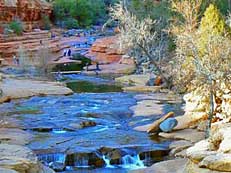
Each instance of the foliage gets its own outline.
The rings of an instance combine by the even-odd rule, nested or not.
[[[182,1],[176,0],[172,0],[172,2],[171,6],[173,11],[177,14],[175,18],[173,18],[173,24],[171,30],[174,35],[178,35],[184,33],[189,33],[195,31],[195,30],[198,26],[198,21],[200,14],[201,7],[203,0],[188,0]]]
[[[55,0],[54,5],[54,15],[56,22],[64,21],[64,24],[67,18],[69,20],[65,23],[68,23],[70,27],[70,18],[73,22],[75,18],[78,22],[79,26],[84,27],[89,26],[96,23],[100,18],[104,18],[105,15],[106,17],[106,10],[105,3],[101,0],[67,0],[69,1],[63,0]],[[74,26],[76,26],[76,21]]]
[[[131,1],[128,6],[129,11],[130,11],[134,14],[140,19],[144,19],[143,18],[149,17],[153,19],[165,21],[166,24],[171,17],[171,15],[170,4],[168,1],[164,0],[161,1],[157,3],[153,3],[153,0],[147,0],[143,1],[137,0],[131,0]]]
[[[221,14],[215,5],[211,4],[210,4],[208,8],[206,10],[202,19],[201,18],[201,23],[199,29],[199,31],[201,35],[200,41],[199,41],[201,45],[201,49],[206,49],[205,48],[206,44],[211,34],[212,35],[224,35],[225,31],[225,27],[226,27],[225,21]],[[204,50],[200,50],[202,51]]]
[[[205,34],[209,32],[209,34],[218,35],[220,35],[224,33],[225,29],[225,21],[219,11],[215,5],[211,4],[210,4],[208,8],[206,10],[204,14],[204,16],[201,20],[201,22],[200,29],[203,34]]]
[[[14,20],[13,21],[9,23],[8,28],[12,30],[14,30],[12,31],[18,35],[21,35],[23,32],[23,26],[22,22],[18,19]]]
[[[72,18],[67,18],[63,23],[66,29],[77,29],[79,26],[78,21],[76,19]]]
[[[51,22],[49,18],[50,17],[46,15],[42,15],[42,20],[44,27],[45,30],[50,30],[51,28]]]
[[[214,100],[216,100],[216,95],[217,91],[222,92],[223,85],[227,85],[230,81],[231,65],[231,49],[230,47],[231,41],[230,37],[227,37],[225,29],[225,23],[216,7],[214,5],[210,5],[206,10],[201,22],[199,28],[196,27],[192,29],[184,28],[189,26],[186,24],[182,26],[184,31],[177,35],[176,36],[176,56],[173,71],[175,75],[174,79],[174,84],[180,88],[184,88],[188,91],[192,91],[200,87],[203,89],[202,93],[206,95],[210,98],[210,109],[208,113],[209,117],[209,121],[207,131],[208,133],[214,113]],[[187,21],[186,19],[183,21]]]
[[[130,56],[135,58],[137,66],[147,65],[152,65],[156,71],[164,80],[168,86],[169,82],[160,66],[161,63],[165,56],[165,52],[167,46],[165,38],[165,34],[159,28],[159,22],[148,17],[141,20],[139,20],[137,16],[125,9],[122,2],[120,2],[110,9],[111,17],[115,20],[119,21],[120,33],[119,38],[120,44],[120,48],[129,54]]]
[[[208,6],[208,5],[212,3],[213,4],[216,6],[223,15],[227,15],[227,14],[231,9],[231,1],[229,0],[203,0],[202,9],[201,7],[202,14]]]

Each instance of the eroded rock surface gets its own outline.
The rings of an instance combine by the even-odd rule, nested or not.
[[[43,0],[0,0],[0,23],[6,23],[10,22],[16,17],[17,17],[22,21],[24,22],[25,28],[27,30],[29,30],[42,24],[41,22],[42,18],[42,14],[45,15],[50,16],[52,9],[51,4]]]
[[[33,96],[44,95],[66,95],[74,93],[68,88],[64,86],[63,85],[63,84],[56,82],[35,81],[29,80],[25,80],[11,79],[9,78],[4,80],[0,86],[2,88],[4,96],[7,96],[13,99],[24,98]]]

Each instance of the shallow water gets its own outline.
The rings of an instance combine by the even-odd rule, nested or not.
[[[128,172],[128,170],[142,168],[163,159],[168,150],[168,146],[170,141],[151,137],[146,133],[134,131],[131,122],[138,122],[142,124],[152,121],[158,117],[151,118],[143,117],[132,117],[132,111],[128,108],[136,104],[134,97],[135,94],[119,92],[112,92],[96,93],[95,89],[91,94],[89,90],[83,93],[79,93],[69,96],[59,96],[33,97],[29,99],[19,100],[13,102],[0,105],[0,110],[4,110],[4,115],[10,116],[20,120],[25,130],[29,131],[35,136],[33,141],[28,145],[38,156],[41,161],[52,168],[65,168],[65,173],[89,173],[93,172],[108,173],[119,173]],[[114,85],[113,81],[105,79],[90,77],[83,78],[93,85],[99,85],[106,84]],[[68,80],[82,82],[83,76],[73,77]],[[166,112],[176,109],[175,105],[170,105],[166,104]],[[80,83],[76,83],[77,88]]]

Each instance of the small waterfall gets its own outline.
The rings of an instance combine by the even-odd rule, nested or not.
[[[61,129],[54,129],[53,128],[52,133],[59,134],[63,134],[67,132],[67,131],[60,128]]]
[[[133,156],[131,155],[127,155],[123,156],[121,160],[122,163],[121,167],[127,169],[135,169],[144,168],[146,167],[143,162],[140,158],[138,154]]]
[[[128,154],[124,156],[121,159],[121,164],[119,165],[111,165],[109,157],[108,159],[104,154],[102,157],[102,158],[104,161],[106,165],[105,167],[108,168],[118,168],[131,169],[129,170],[144,168],[146,167],[143,162],[140,158],[139,155],[135,155],[133,156]]]
[[[54,162],[65,163],[66,157],[66,155],[62,153],[55,153],[53,154],[38,154],[37,156],[39,160],[43,162],[47,165],[49,165],[49,163]]]
[[[79,157],[75,159],[75,161],[74,166],[80,168],[85,168],[89,167],[88,158],[84,157],[80,158],[82,157]]]
[[[103,154],[102,158],[104,161],[106,165],[106,168],[114,168],[116,167],[110,164],[110,159],[106,158],[105,154],[104,156]]]
[[[70,167],[83,168],[87,168],[91,166],[90,164],[89,166],[90,158],[95,157],[90,154],[76,153],[73,154],[67,155],[66,165]]]

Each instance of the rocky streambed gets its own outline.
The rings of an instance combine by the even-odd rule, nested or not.
[[[134,169],[143,168],[151,165],[156,162],[163,160],[168,153],[168,148],[170,140],[163,139],[151,136],[144,132],[140,132],[133,130],[137,126],[151,122],[160,117],[159,111],[157,115],[153,109],[153,116],[133,116],[133,112],[130,108],[137,104],[137,94],[133,93],[124,93],[111,80],[93,77],[77,75],[64,76],[70,87],[78,93],[68,96],[56,96],[34,97],[28,99],[18,100],[0,105],[1,116],[6,117],[18,122],[23,130],[28,132],[34,136],[27,145],[37,156],[42,163],[47,166],[58,172],[68,173],[91,172],[117,172],[127,172]],[[179,107],[162,101],[158,103],[162,108],[163,115],[169,111],[178,111]]]

